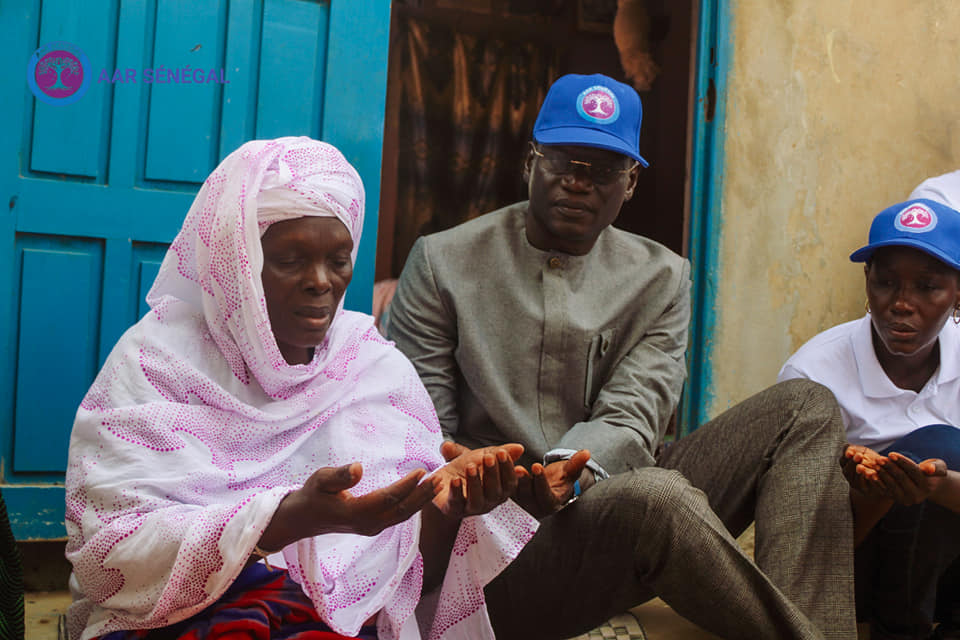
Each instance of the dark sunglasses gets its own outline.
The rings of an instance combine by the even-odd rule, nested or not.
[[[542,160],[542,166],[552,174],[560,176],[570,176],[578,174],[586,176],[592,183],[603,185],[608,185],[618,180],[621,176],[630,172],[638,165],[635,161],[629,167],[622,169],[607,165],[602,165],[584,161],[572,159],[563,152],[552,151],[548,148],[542,151],[534,146],[533,153]]]

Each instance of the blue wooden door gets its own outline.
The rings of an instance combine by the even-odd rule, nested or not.
[[[346,306],[369,311],[373,279],[390,7],[386,0],[204,0],[90,0],[22,0],[0,3],[0,114],[3,124],[0,145],[0,421],[0,482],[17,539],[64,537],[62,485],[70,430],[77,405],[118,337],[145,312],[145,294],[202,181],[225,155],[249,139],[304,134],[336,144],[360,171],[367,189],[367,216],[360,256]]]

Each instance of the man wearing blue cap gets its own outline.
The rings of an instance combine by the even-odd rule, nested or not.
[[[838,460],[842,450],[843,427],[835,400],[824,388],[804,380],[785,383],[745,401],[666,449],[660,446],[683,385],[690,306],[688,262],[656,242],[610,227],[624,202],[633,196],[640,167],[648,164],[638,151],[642,107],[634,89],[601,75],[567,75],[552,84],[538,117],[523,171],[530,198],[446,231],[419,239],[408,258],[391,308],[388,334],[415,365],[433,399],[446,437],[469,447],[516,442],[524,444],[527,465],[515,500],[542,519],[539,531],[511,565],[484,589],[497,638],[565,638],[588,630],[610,617],[658,594],[683,616],[724,638],[855,638],[852,579],[852,531],[848,498]],[[734,537],[757,519],[756,563],[743,554]]]

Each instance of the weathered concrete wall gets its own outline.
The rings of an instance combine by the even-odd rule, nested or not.
[[[716,331],[713,358],[714,398],[708,413],[714,414],[773,382],[781,364],[802,343],[821,330],[863,314],[864,299],[862,268],[848,261],[849,252],[864,244],[872,215],[902,199],[925,177],[960,168],[960,2],[955,0],[731,0],[733,49],[728,81],[725,162]]]

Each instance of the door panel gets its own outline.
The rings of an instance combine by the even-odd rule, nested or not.
[[[20,236],[17,243],[20,257],[19,326],[17,346],[17,367],[15,435],[12,471],[17,472],[65,472],[67,442],[63,437],[63,425],[72,423],[76,408],[89,386],[98,365],[96,336],[100,310],[99,299],[103,260],[103,244],[97,239]]]
[[[149,307],[146,303],[145,297],[157,275],[166,250],[166,245],[143,243],[134,243],[133,250],[133,265],[137,277],[130,282],[135,285],[135,289],[131,292],[133,300],[137,300],[137,306],[134,312],[128,317],[130,325],[147,313]]]
[[[0,378],[0,482],[17,538],[63,537],[63,475],[70,430],[78,403],[120,335],[148,310],[144,298],[201,182],[225,155],[249,139],[303,134],[335,143],[362,174],[367,192],[366,232],[346,303],[349,308],[370,311],[390,6],[381,0],[216,0],[200,3],[183,0],[147,0],[143,2],[34,0],[0,4],[0,58],[20,62],[0,67],[0,115],[9,125],[0,142]],[[82,49],[89,61],[90,89],[72,105],[50,105],[35,99],[24,78],[28,60],[38,46],[64,40]]]
[[[30,167],[32,171],[72,176],[104,179],[103,171],[109,123],[106,117],[107,97],[103,91],[95,91],[98,69],[84,69],[84,73],[93,74],[91,88],[82,99],[71,105],[68,113],[65,107],[34,101]],[[69,0],[44,0],[40,23],[40,38],[34,49],[41,43],[60,41],[79,43],[91,62],[95,59],[103,61],[102,66],[106,66],[109,45],[114,40],[111,16],[112,10],[108,3],[80,3]],[[22,58],[7,58],[16,61]]]
[[[218,75],[223,66],[223,53],[226,1],[197,3],[190,0],[166,0],[157,4],[153,50],[147,67],[153,70],[152,82],[145,86],[149,96],[148,134],[145,178],[149,180],[201,183],[219,162],[217,133],[220,121],[221,86]],[[210,70],[214,71],[214,82],[206,82]]]
[[[283,135],[292,125],[313,138],[319,137],[321,124],[328,15],[327,6],[302,2],[298,0],[268,0],[265,4],[258,81],[260,91],[255,132],[258,138],[272,138]],[[299,87],[297,98],[292,101],[289,97],[289,87]]]

